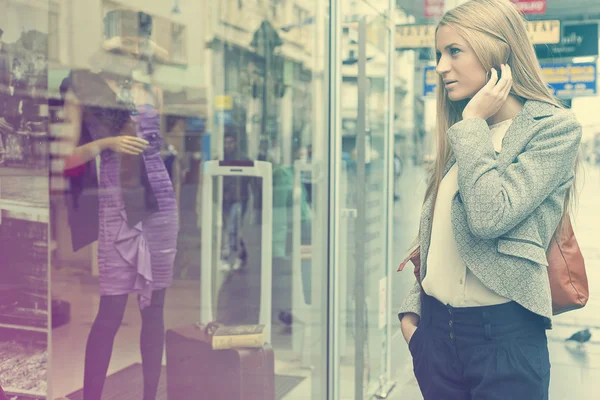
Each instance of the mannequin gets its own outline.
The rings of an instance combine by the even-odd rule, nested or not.
[[[148,14],[117,10],[127,17],[136,17],[139,23],[137,37],[140,50],[112,69],[114,62],[102,61],[102,57],[111,55],[103,49],[93,60],[93,66],[99,71],[73,71],[63,84],[65,95],[65,111],[78,144],[67,164],[72,168],[84,166],[83,172],[71,178],[71,192],[68,198],[69,219],[75,250],[97,239],[100,292],[100,306],[88,338],[86,349],[84,380],[84,400],[100,400],[111,356],[114,339],[123,318],[129,294],[136,293],[142,317],[141,347],[144,384],[143,400],[155,400],[160,375],[164,344],[164,319],[163,314],[166,289],[171,283],[175,257],[178,226],[178,213],[173,186],[161,157],[160,112],[163,93],[152,84],[151,45],[149,40],[153,21]],[[96,158],[100,155],[99,180],[96,180]]]

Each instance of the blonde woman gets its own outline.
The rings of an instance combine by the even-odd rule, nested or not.
[[[524,19],[508,0],[472,0],[445,13],[436,30],[436,43],[438,83],[437,112],[437,156],[423,206],[419,234],[421,267],[420,280],[406,298],[399,313],[402,330],[412,355],[415,375],[425,399],[548,399],[550,364],[545,330],[551,327],[552,308],[545,251],[568,206],[574,180],[576,159],[581,136],[581,127],[570,112],[563,109],[544,84],[540,67],[527,33]]]

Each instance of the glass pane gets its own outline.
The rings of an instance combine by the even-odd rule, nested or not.
[[[342,166],[340,188],[340,258],[339,262],[340,286],[340,391],[341,398],[360,398],[373,394],[387,384],[387,361],[389,344],[387,303],[388,283],[387,242],[388,166],[390,97],[388,91],[390,74],[389,53],[389,34],[386,7],[375,7],[367,2],[343,2],[341,42],[342,51],[341,102],[341,156]],[[361,55],[360,45],[364,43],[364,59]],[[364,20],[364,37],[360,32]]]
[[[230,167],[222,178],[215,179],[212,200],[212,225],[203,220],[202,232],[213,237],[214,285],[211,289],[220,319],[229,324],[265,323],[271,336],[276,370],[297,380],[288,396],[303,398],[324,398],[326,362],[326,298],[327,190],[327,113],[327,93],[325,85],[326,33],[328,23],[323,2],[269,2],[267,13],[256,12],[257,3],[243,1],[214,6],[220,22],[211,36],[213,93],[210,102],[214,115],[211,137],[211,158],[226,161],[228,166],[242,163],[269,164],[269,182],[236,176],[247,171]],[[263,187],[268,184],[272,193],[267,201]],[[235,25],[243,29],[243,34],[231,28]],[[265,279],[265,274],[271,274],[272,279]]]
[[[56,189],[52,205],[53,239],[57,242],[52,257],[52,295],[61,301],[61,308],[53,311],[53,317],[58,318],[52,333],[52,398],[112,397],[153,398],[177,398],[178,391],[195,392],[172,378],[167,386],[167,359],[172,359],[168,370],[193,370],[181,356],[182,329],[190,329],[195,340],[187,352],[199,351],[201,330],[197,325],[200,313],[200,219],[197,201],[200,184],[201,160],[209,153],[208,135],[207,79],[204,75],[207,52],[202,42],[206,26],[196,23],[198,16],[207,14],[207,5],[194,1],[127,3],[107,1],[59,2],[53,10],[57,17],[49,20],[58,36],[55,60],[49,65],[48,88],[56,137],[55,154],[57,171],[62,161],[65,171],[52,177]],[[60,175],[64,176],[65,191],[59,192]]]
[[[48,18],[55,35],[48,39],[52,54],[48,79],[57,142],[67,148],[61,156],[58,144],[54,156],[66,165],[64,176],[52,176],[57,189],[62,181],[67,189],[54,195],[52,212],[54,248],[52,270],[52,293],[64,303],[66,320],[52,331],[52,398],[110,395],[152,398],[168,393],[169,399],[189,398],[200,392],[211,398],[210,390],[236,391],[229,374],[240,366],[207,369],[205,359],[224,353],[213,353],[206,326],[215,320],[223,325],[265,324],[264,337],[274,352],[235,350],[267,367],[260,374],[280,398],[325,398],[326,383],[328,198],[327,71],[327,4],[254,0],[113,2],[107,1],[60,3]],[[272,354],[274,367],[262,361]]]
[[[47,66],[49,46],[48,10],[33,1],[1,2],[0,9],[3,23],[0,32],[0,276],[0,386],[10,398],[26,395],[37,399],[46,398],[48,388],[47,381],[49,364],[48,347],[49,304],[54,305],[54,300],[50,298],[48,288],[49,213],[48,180],[48,108],[45,96],[47,85]]]
[[[416,95],[416,85],[408,83],[407,76],[418,82],[425,81],[425,70],[417,65],[420,50],[402,50],[395,53],[397,87],[395,95],[393,181],[394,195],[392,213],[392,255],[391,266],[397,266],[408,254],[417,239],[421,208],[427,181],[426,172],[433,147],[433,134],[431,125],[434,121],[435,107],[432,108],[432,95],[426,98]],[[395,273],[391,282],[391,304],[390,308],[392,333],[391,352],[393,356],[391,367],[391,375],[397,378],[398,384],[397,389],[418,397],[420,393],[415,381],[406,371],[412,369],[412,358],[400,329],[397,313],[406,295],[414,285],[413,265],[409,263],[403,272]]]

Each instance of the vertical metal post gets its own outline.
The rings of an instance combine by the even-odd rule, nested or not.
[[[338,259],[341,244],[339,240],[340,206],[339,192],[341,164],[341,116],[340,105],[342,76],[341,49],[341,0],[329,0],[329,30],[325,41],[328,57],[325,87],[328,94],[329,111],[327,119],[328,135],[327,152],[320,153],[327,156],[328,168],[327,182],[320,185],[317,190],[318,200],[316,204],[327,204],[327,208],[322,214],[328,216],[327,237],[328,244],[327,251],[326,290],[315,290],[315,293],[322,293],[327,300],[327,311],[323,316],[323,325],[327,327],[327,341],[323,341],[322,354],[327,354],[327,361],[326,387],[328,400],[338,400],[340,396],[340,373],[339,338],[340,333],[339,314],[339,295],[340,265]],[[319,398],[317,393],[313,392],[313,398]],[[317,19],[317,25],[322,20]]]
[[[261,121],[261,130],[260,135],[266,135],[269,115],[268,108],[269,104],[268,99],[269,95],[268,84],[271,60],[270,57],[270,51],[269,36],[267,31],[264,27],[262,28],[264,59],[264,71],[263,94],[262,103],[263,113],[263,117]],[[269,136],[268,141],[268,147],[270,150],[271,143],[271,139]]]
[[[358,40],[358,102],[356,146],[357,150],[356,170],[357,174],[356,190],[357,208],[357,222],[355,232],[356,243],[355,248],[355,267],[356,271],[355,288],[355,375],[355,400],[363,400],[364,371],[365,317],[364,303],[365,299],[365,284],[364,279],[366,208],[365,198],[366,178],[366,99],[367,95],[366,60],[366,16],[359,19]]]
[[[395,103],[395,60],[397,56],[395,49],[395,21],[393,16],[390,27],[387,31],[387,50],[388,54],[387,89],[389,94],[389,110],[386,116],[388,130],[384,140],[384,148],[387,152],[386,167],[387,192],[386,203],[387,216],[385,225],[387,230],[386,241],[386,271],[387,289],[386,326],[385,330],[386,334],[385,377],[386,382],[391,382],[391,359],[392,335],[391,314],[389,308],[392,303],[392,288],[391,281],[392,271],[393,247],[392,243],[393,239],[394,203],[395,178],[394,167],[395,143],[395,129],[394,125]],[[393,10],[395,6],[395,2],[391,0],[388,3],[389,15],[394,16]]]
[[[385,349],[384,372],[380,378],[381,386],[379,390],[379,396],[386,399],[395,385],[394,377],[392,375],[392,337],[393,331],[392,326],[392,315],[389,309],[392,305],[392,283],[393,269],[392,265],[394,249],[393,245],[394,205],[395,174],[394,170],[395,140],[394,118],[395,110],[395,63],[397,56],[395,48],[395,20],[394,16],[395,0],[389,0],[388,9],[392,17],[387,34],[388,69],[387,74],[387,90],[389,94],[388,112],[386,116],[388,129],[384,139],[384,147],[386,151],[385,170],[387,195],[385,208],[387,217],[385,221],[386,233],[386,256],[385,260],[386,276],[386,305]]]

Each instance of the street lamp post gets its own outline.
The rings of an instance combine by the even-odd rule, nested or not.
[[[267,128],[270,115],[269,110],[269,92],[268,87],[269,77],[269,73],[271,69],[272,59],[275,49],[283,44],[283,43],[279,35],[268,20],[264,20],[254,34],[251,46],[256,49],[257,54],[261,55],[264,60],[263,83],[263,88],[262,105],[263,115],[261,121],[261,135],[265,135],[267,132]],[[268,140],[269,144],[271,139],[269,136]]]

